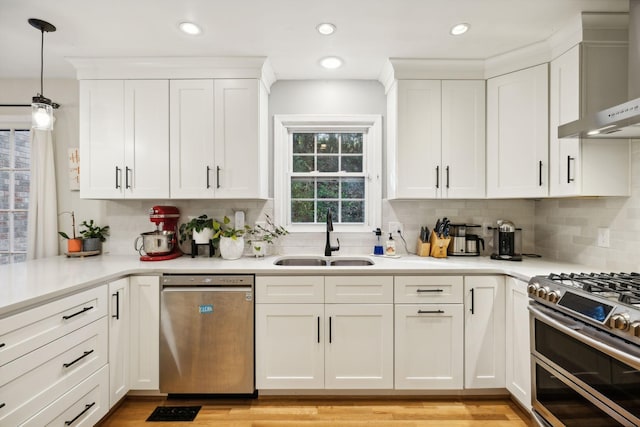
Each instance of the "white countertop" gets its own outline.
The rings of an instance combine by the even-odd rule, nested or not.
[[[375,265],[359,267],[343,266],[337,267],[277,266],[273,264],[278,256],[259,258],[244,257],[234,261],[204,257],[191,258],[187,256],[168,261],[140,262],[137,255],[104,255],[82,258],[69,258],[62,256],[0,266],[0,317],[36,304],[85,288],[133,274],[192,273],[232,274],[237,273],[254,273],[258,275],[288,275],[419,274],[505,274],[527,281],[533,276],[564,272],[590,272],[591,268],[581,265],[564,263],[545,259],[524,258],[522,262],[514,262],[493,260],[487,257],[452,257],[441,259],[408,255],[399,258],[373,257]]]

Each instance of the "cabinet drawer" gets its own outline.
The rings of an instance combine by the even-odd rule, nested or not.
[[[106,315],[107,311],[107,287],[103,285],[30,309],[6,318],[0,319],[0,367],[32,351],[96,320]]]
[[[61,396],[107,363],[108,319],[104,317],[97,321],[60,338],[22,357],[0,367],[0,404],[5,404],[0,410],[0,425],[18,425]]]
[[[393,276],[326,276],[325,281],[326,303],[393,303]]]
[[[394,283],[395,303],[463,303],[463,276],[395,276]]]
[[[24,423],[20,426],[38,427],[42,426],[65,427],[70,425],[74,427],[93,426],[103,417],[107,414],[109,407],[108,378],[109,367],[105,366]]]
[[[324,282],[325,278],[321,276],[263,276],[261,277],[256,277],[255,291],[256,297],[256,303],[324,303]]]

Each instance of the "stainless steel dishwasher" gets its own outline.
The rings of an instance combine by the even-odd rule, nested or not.
[[[255,394],[254,365],[254,275],[164,275],[162,279],[160,326],[160,391],[165,393],[184,394]]]

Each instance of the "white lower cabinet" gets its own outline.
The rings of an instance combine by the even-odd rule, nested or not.
[[[160,280],[158,276],[131,276],[129,280],[130,292],[130,334],[129,385],[131,390],[159,390],[159,335],[160,317],[159,313],[160,307]]]
[[[256,388],[261,389],[316,389],[324,387],[324,324],[322,320],[324,316],[324,304],[256,304]]]
[[[466,276],[464,280],[465,298],[465,388],[505,388],[505,276]]]
[[[462,389],[464,380],[463,370],[464,350],[463,317],[463,304],[395,304],[395,389]]]
[[[119,280],[109,283],[109,296],[110,300],[109,307],[109,371],[110,377],[109,400],[110,406],[115,405],[120,399],[124,397],[129,390],[129,348],[130,332],[129,297],[129,278],[124,278]]]
[[[520,403],[526,409],[531,410],[531,374],[530,337],[528,303],[527,283],[507,276],[506,284],[506,386],[509,391]]]

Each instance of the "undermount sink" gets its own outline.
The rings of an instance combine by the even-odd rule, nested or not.
[[[371,259],[364,257],[341,257],[337,258],[321,257],[311,257],[292,256],[288,257],[282,257],[274,261],[274,265],[283,266],[370,266],[375,264]]]

